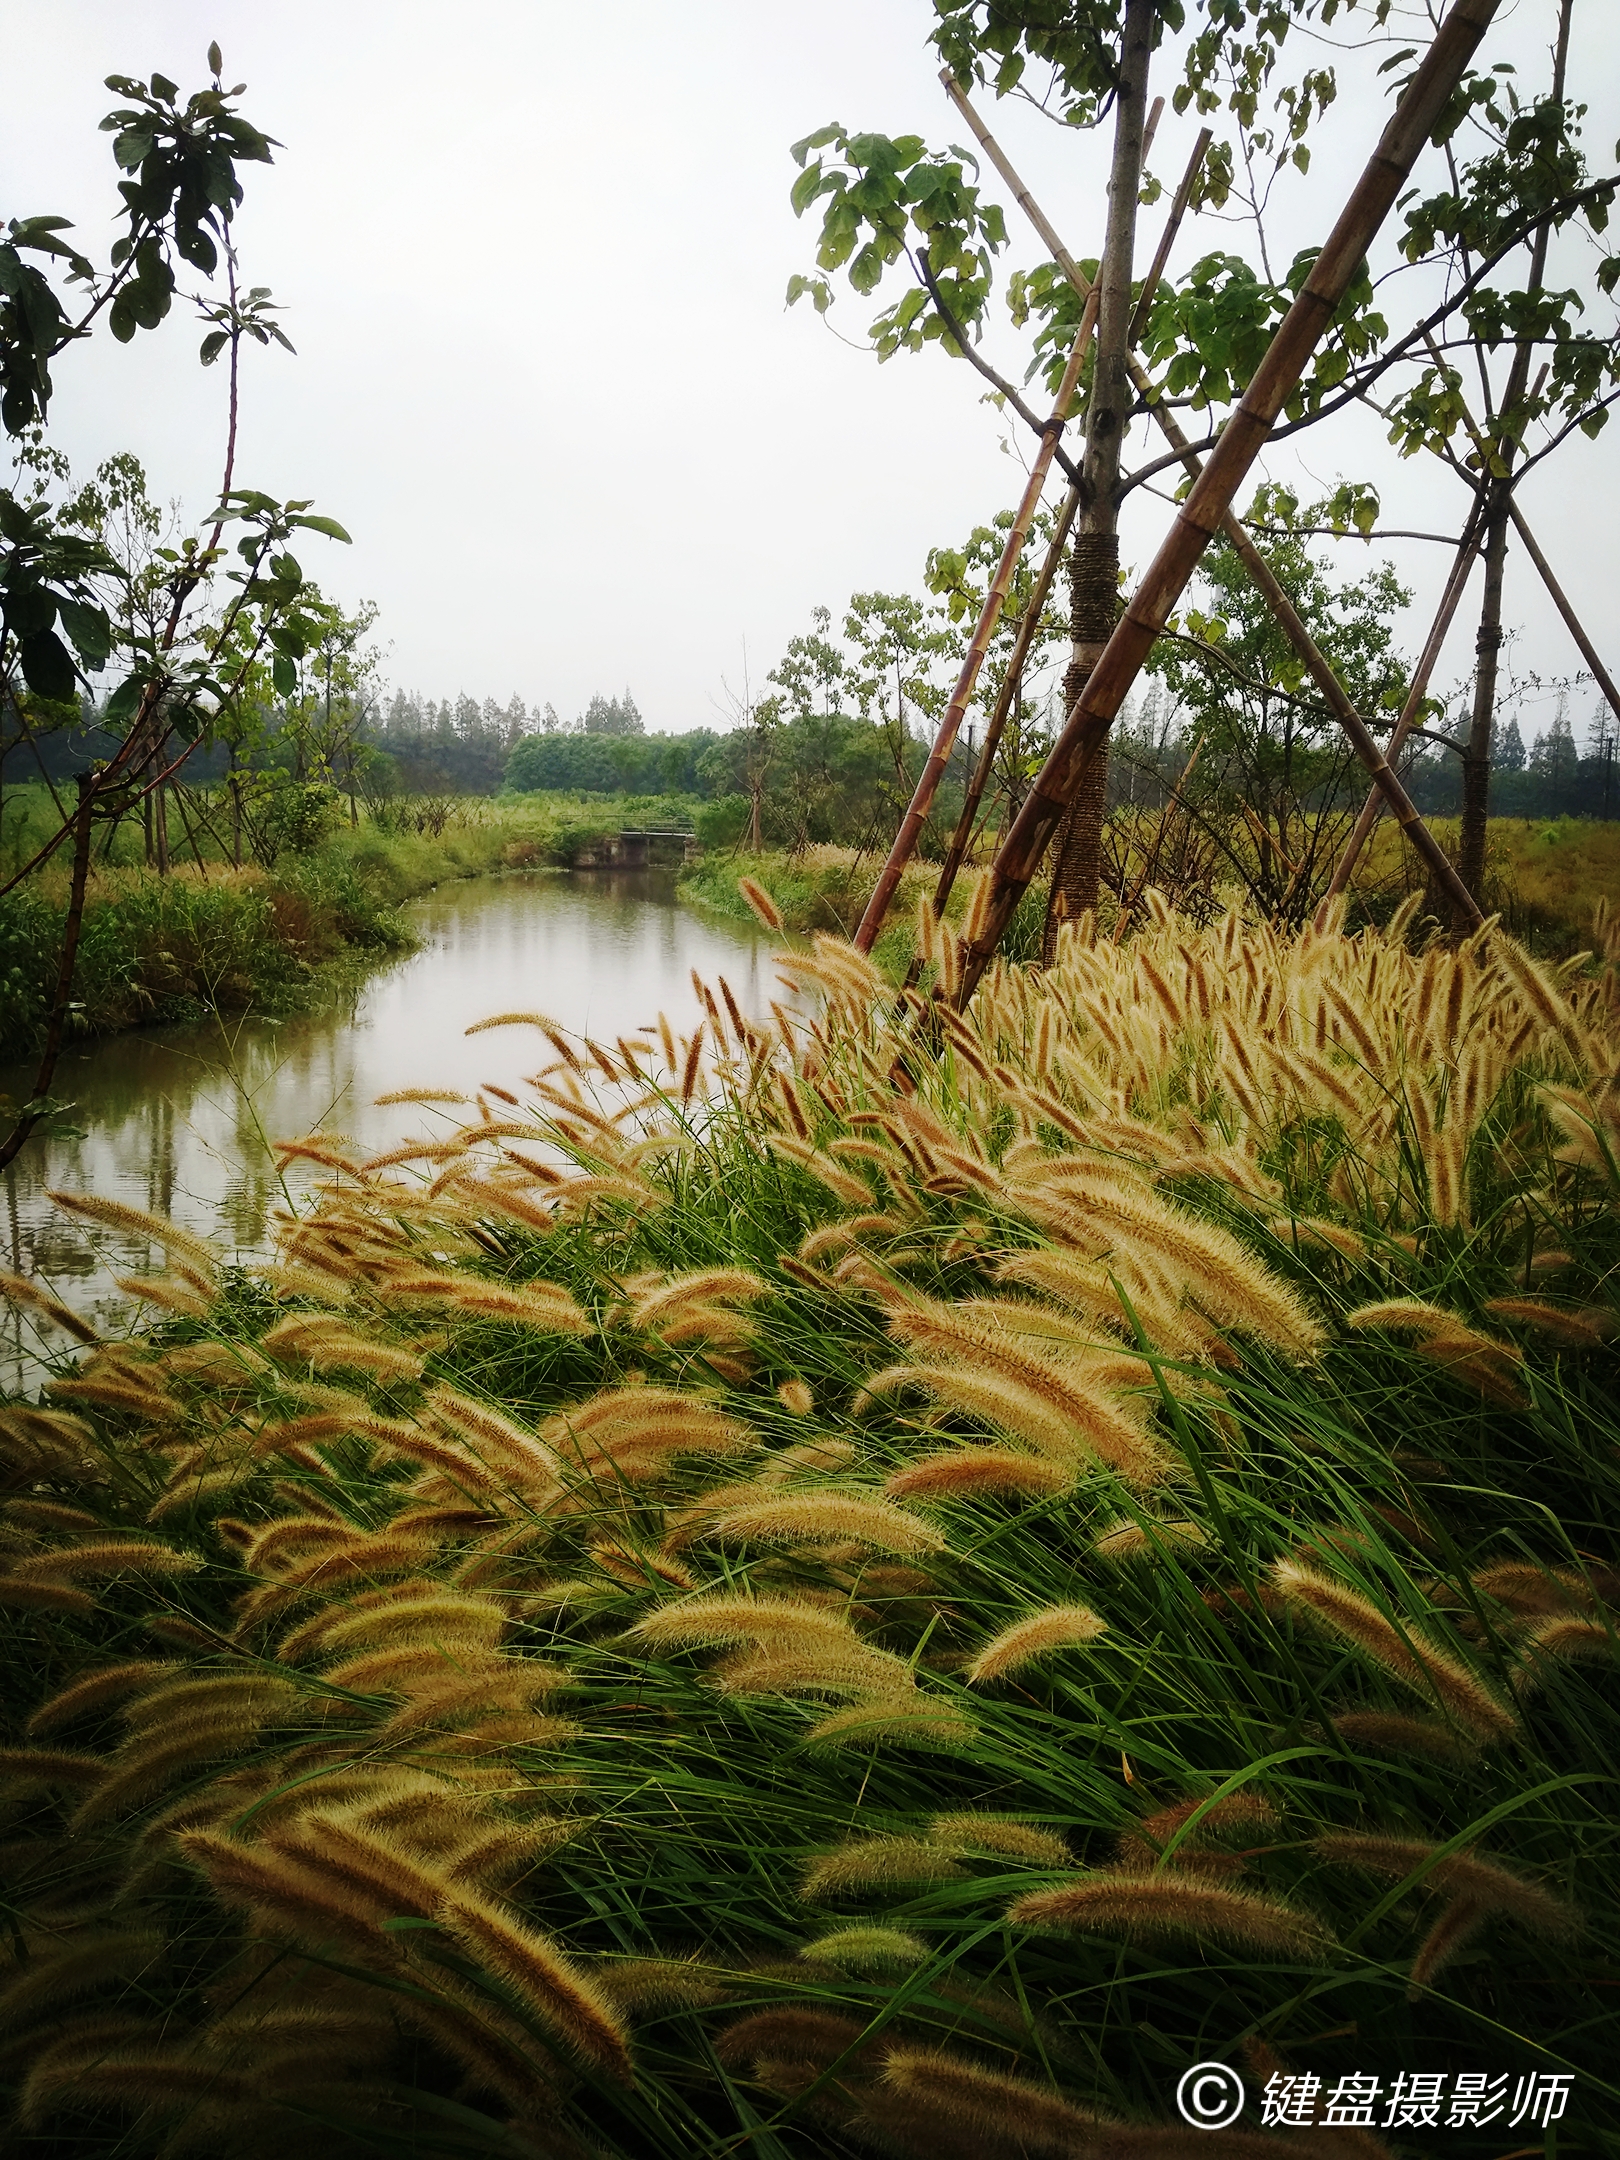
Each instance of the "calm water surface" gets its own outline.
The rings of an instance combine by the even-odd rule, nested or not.
[[[199,1029],[136,1031],[63,1058],[55,1092],[75,1103],[85,1138],[32,1143],[5,1174],[5,1266],[45,1280],[87,1317],[116,1328],[128,1309],[112,1278],[161,1264],[144,1242],[79,1224],[50,1205],[47,1188],[89,1191],[159,1213],[212,1238],[224,1253],[243,1256],[263,1249],[269,1210],[285,1196],[267,1143],[321,1130],[376,1153],[424,1129],[422,1106],[376,1106],[376,1096],[408,1086],[472,1090],[485,1081],[511,1087],[553,1054],[533,1030],[517,1028],[466,1037],[466,1026],[501,1010],[538,1010],[567,1027],[607,1041],[655,1022],[661,1008],[685,1032],[697,1017],[691,970],[712,981],[723,972],[746,1013],[762,1016],[776,988],[766,936],[679,907],[668,873],[483,878],[444,886],[409,909],[424,949],[370,978],[339,1006],[280,1024],[249,1017]],[[39,1378],[32,1325],[7,1314],[0,1386],[35,1385]],[[0,1072],[0,1090],[26,1096],[32,1071]]]

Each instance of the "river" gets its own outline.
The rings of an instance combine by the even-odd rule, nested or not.
[[[763,1017],[776,987],[767,935],[682,908],[668,872],[484,877],[443,885],[407,909],[423,945],[413,956],[383,968],[337,1002],[295,1019],[229,1018],[201,1028],[134,1030],[70,1052],[60,1063],[54,1092],[72,1103],[84,1137],[32,1141],[5,1174],[5,1266],[46,1283],[95,1324],[117,1333],[130,1311],[113,1278],[161,1264],[146,1241],[74,1221],[49,1202],[50,1188],[89,1192],[161,1214],[212,1239],[223,1254],[241,1258],[264,1250],[270,1210],[299,1186],[293,1170],[284,1189],[268,1143],[321,1131],[375,1154],[423,1129],[420,1106],[377,1106],[375,1097],[409,1086],[471,1091],[485,1081],[511,1088],[553,1054],[532,1029],[512,1028],[467,1037],[468,1025],[502,1011],[531,1010],[607,1042],[655,1023],[661,1009],[685,1032],[699,1015],[690,975],[725,976],[746,1013]],[[40,1341],[31,1322],[1,1306],[0,1387],[38,1386]],[[25,1097],[32,1072],[0,1070],[0,1090]]]

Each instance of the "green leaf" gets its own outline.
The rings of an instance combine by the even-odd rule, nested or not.
[[[154,329],[160,325],[168,311],[170,303],[170,290],[146,278],[129,286],[123,296],[128,299],[131,314],[139,328]]]
[[[139,707],[145,687],[144,679],[138,675],[131,675],[110,695],[105,708],[105,717],[109,722],[120,723],[131,718]]]
[[[801,215],[815,200],[822,190],[824,174],[821,164],[818,159],[806,169],[794,183],[790,196],[791,205],[796,215]]]
[[[29,689],[41,696],[62,702],[70,701],[76,693],[78,677],[67,649],[52,629],[31,633],[19,640],[19,655],[22,674]]]
[[[117,136],[113,146],[115,161],[122,169],[130,171],[137,170],[151,153],[156,139],[151,132],[138,129],[129,129]]]
[[[272,659],[272,680],[277,694],[284,698],[290,698],[295,694],[297,686],[297,672],[293,659],[278,651]]]
[[[802,166],[809,153],[822,148],[838,140],[845,132],[841,123],[831,123],[791,145],[791,153],[797,163]]]
[[[171,102],[178,97],[178,85],[165,76],[154,72],[150,80],[150,86],[153,96]]]
[[[856,291],[863,294],[872,292],[881,280],[885,265],[883,253],[876,242],[869,242],[855,257],[849,268],[850,281]]]
[[[352,544],[351,537],[335,519],[317,515],[295,515],[286,519],[289,526],[309,529],[345,544]]]
[[[111,651],[111,627],[107,616],[101,608],[65,599],[58,599],[58,616],[74,647],[85,662],[98,665],[106,661]]]
[[[199,355],[202,365],[207,366],[213,363],[229,342],[229,333],[225,331],[213,331],[202,342]]]

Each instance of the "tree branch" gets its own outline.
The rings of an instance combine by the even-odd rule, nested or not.
[[[933,272],[926,248],[919,248],[913,257],[908,249],[908,257],[934,302],[935,307],[958,350],[1038,436],[1044,434],[1046,426],[1013,385],[998,373],[979,353],[944,298]],[[1073,486],[1081,486],[1081,472],[1059,444],[1054,451],[1055,459]]]

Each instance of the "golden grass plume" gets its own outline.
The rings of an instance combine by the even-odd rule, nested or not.
[[[1061,1650],[1089,1645],[1106,1631],[1106,1622],[1087,1608],[1074,1605],[1053,1605],[1010,1624],[979,1649],[963,1674],[968,1683],[979,1686],[1022,1669],[1040,1659]]]

